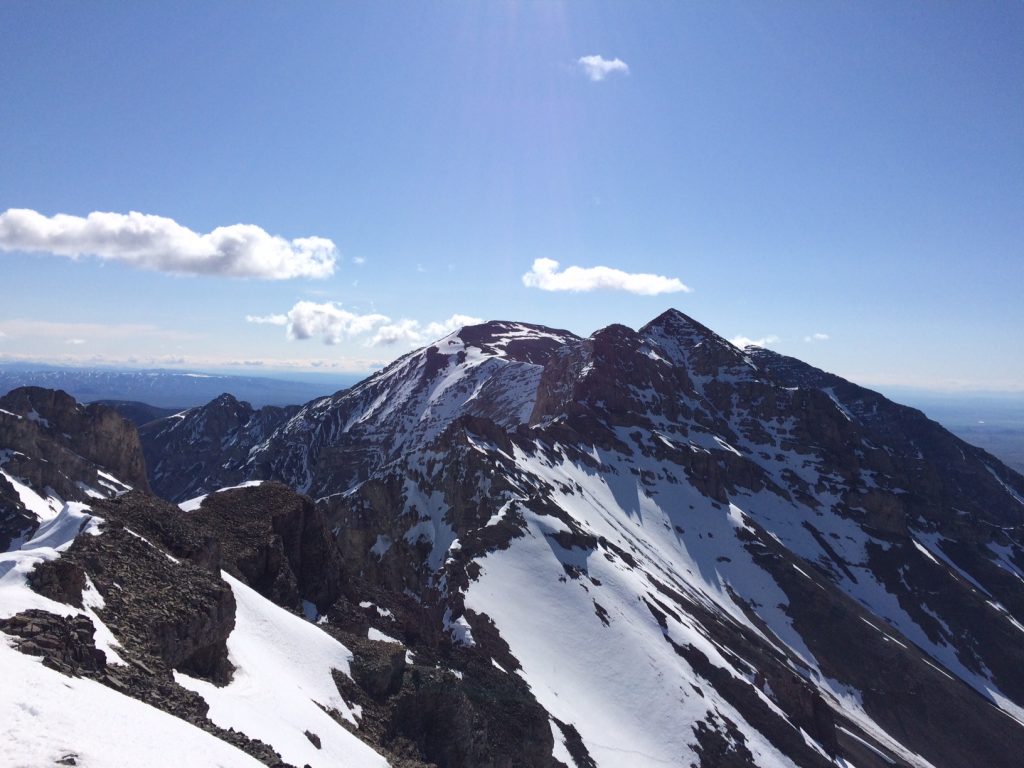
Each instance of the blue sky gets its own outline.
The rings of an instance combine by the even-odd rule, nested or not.
[[[466,318],[522,319],[587,334],[614,321],[637,327],[673,305],[729,338],[747,337],[868,385],[981,390],[1024,390],[1024,7],[1017,3],[307,3],[221,3],[193,7],[149,2],[137,4],[6,3],[0,6],[0,211],[31,211],[0,223],[0,358],[229,369],[367,371]],[[245,248],[201,235],[239,223],[261,228]],[[146,213],[146,242],[124,240],[131,211]],[[522,280],[539,258],[560,262],[532,281]],[[89,224],[53,216],[85,217],[96,211],[115,215]],[[606,70],[589,72],[580,59],[600,56]],[[302,246],[303,238],[330,240],[334,250]]]

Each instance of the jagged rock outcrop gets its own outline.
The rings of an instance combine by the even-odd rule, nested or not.
[[[159,496],[177,502],[224,487],[239,484],[245,477],[245,466],[251,451],[266,439],[298,410],[298,406],[290,407],[265,406],[258,410],[226,393],[206,405],[150,422],[139,428],[153,490]]]
[[[135,428],[115,411],[100,405],[82,406],[64,392],[24,386],[0,397],[0,551],[7,549],[12,540],[30,535],[39,523],[40,516],[55,513],[65,501],[78,501],[120,494],[132,487],[145,491],[149,489],[142,447]]]

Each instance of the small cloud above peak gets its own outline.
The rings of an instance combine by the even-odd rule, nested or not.
[[[571,266],[559,271],[559,262],[546,258],[541,258],[534,261],[530,271],[522,276],[522,281],[525,286],[549,291],[589,292],[598,289],[619,290],[639,295],[655,295],[677,292],[692,292],[690,288],[676,278],[646,273],[628,273],[618,269],[602,266],[586,268],[575,266]]]
[[[821,342],[829,340],[829,335],[824,333],[817,332],[810,335],[804,337],[804,342]]]
[[[629,74],[629,66],[619,58],[606,59],[600,55],[588,55],[577,58],[577,65],[586,76],[593,82],[603,81],[609,76],[617,73],[624,75]]]
[[[754,339],[742,335],[738,335],[728,340],[735,346],[741,349],[750,346],[761,347],[763,348],[768,347],[774,343],[779,341],[779,337],[772,335]]]

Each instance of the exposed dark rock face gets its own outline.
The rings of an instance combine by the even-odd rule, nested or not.
[[[42,656],[44,665],[70,675],[90,674],[99,676],[106,671],[106,655],[95,647],[94,638],[95,631],[91,620],[83,615],[64,617],[39,610],[32,609],[5,619],[0,618],[0,631],[17,638],[13,644],[16,649],[28,655]]]
[[[250,452],[297,411],[298,407],[266,406],[256,410],[248,403],[239,401],[229,394],[224,394],[204,406],[190,409],[179,414],[153,420],[139,428],[153,490],[159,496],[177,502],[224,487],[235,485],[245,479],[245,466]]]
[[[74,455],[113,474],[120,480],[139,490],[149,491],[145,462],[138,436],[133,426],[112,409],[101,405],[82,406],[66,393],[33,387],[24,387],[12,391],[0,398],[0,409],[22,417],[12,419],[8,416],[0,421],[0,445],[67,467],[64,475],[77,477],[81,474],[73,463]],[[63,451],[47,446],[46,442],[56,443]],[[46,483],[59,490],[56,484]],[[66,468],[58,466],[58,471]]]
[[[100,405],[82,406],[64,392],[24,386],[0,398],[0,469],[41,496],[53,499],[58,508],[63,501],[84,501],[96,496],[110,496],[126,491],[129,486],[149,491],[141,445],[134,427],[113,410]],[[38,516],[26,503],[12,481],[0,474],[0,551],[6,550],[13,540],[30,535],[38,525]]]
[[[167,668],[180,670],[221,683],[228,682],[232,669],[227,657],[226,640],[234,625],[235,602],[230,587],[216,575],[185,561],[177,563],[123,524],[115,515],[109,517],[102,536],[80,536],[60,559],[42,563],[36,567],[31,580],[34,589],[57,601],[67,596],[67,587],[60,577],[71,571],[90,575],[106,604],[99,612],[122,643],[142,654],[158,657]],[[51,585],[63,589],[59,594],[47,593]],[[119,505],[114,500],[105,512]]]
[[[353,681],[336,674],[336,679],[343,693],[364,709],[358,734],[390,757],[394,765],[407,767],[433,765],[443,768],[554,766],[551,732],[547,716],[521,679],[497,671],[479,654],[449,647],[431,664],[430,650],[417,651],[415,663],[406,663],[404,647],[388,642],[368,641],[330,628],[354,652]],[[462,671],[452,671],[444,665],[456,664]]]
[[[198,509],[185,513],[172,504],[141,494],[130,494],[109,502],[98,502],[93,506],[99,516],[121,523],[140,535],[159,542],[172,554],[213,575],[224,569],[279,605],[298,611],[303,600],[309,600],[325,613],[341,593],[343,585],[343,566],[337,545],[321,514],[309,499],[277,483],[260,485],[210,494]]]

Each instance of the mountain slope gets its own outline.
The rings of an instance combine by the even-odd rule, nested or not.
[[[722,751],[758,766],[796,759],[801,750],[786,722],[799,723],[821,749],[854,755],[866,749],[860,739],[907,765],[1012,765],[1022,742],[1019,634],[1021,478],[912,411],[876,398],[865,411],[847,392],[780,383],[745,354],[679,313],[669,313],[638,332],[614,326],[556,352],[543,372],[529,425],[509,430],[480,419],[457,419],[442,437],[401,459],[325,506],[335,507],[346,554],[390,587],[436,592],[457,639],[499,634],[541,703],[558,719],[574,727],[593,759],[603,766],[639,759],[675,764]],[[959,735],[932,726],[948,717],[964,724]],[[672,730],[672,722],[705,723],[694,732]],[[902,435],[900,419],[923,430]],[[775,706],[787,713],[781,722],[770,717]]]
[[[359,722],[355,733],[393,764],[621,766],[1016,766],[1024,739],[1024,478],[915,411],[793,359],[755,348],[740,350],[689,317],[671,309],[638,330],[615,324],[584,338],[539,326],[501,321],[465,328],[400,359],[352,389],[282,412],[257,411],[229,396],[146,426],[142,437],[155,489],[182,505],[184,513],[138,494],[96,504],[108,527],[64,556],[71,565],[116,536],[117,521],[173,557],[229,574],[206,588],[243,603],[233,578],[314,622],[353,653],[347,674],[333,674],[338,693]],[[221,629],[206,652],[173,656],[176,680],[208,703],[213,730],[231,725],[283,752],[296,728],[282,717],[259,728],[235,710]],[[315,499],[301,503],[277,484],[212,493],[223,485],[277,480]]]

